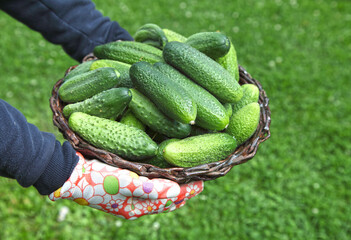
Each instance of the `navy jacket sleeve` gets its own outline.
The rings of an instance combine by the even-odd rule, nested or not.
[[[40,131],[37,127],[27,122],[26,118],[17,110],[6,102],[0,99],[0,175],[7,177],[16,179],[21,186],[26,187],[33,186],[43,195],[47,195],[61,187],[71,174],[78,161],[75,151],[68,142],[62,144],[57,140],[53,134]]]
[[[94,3],[90,0],[1,0],[0,3],[0,8],[14,18],[20,21],[32,29],[41,33],[45,39],[52,43],[61,45],[67,54],[78,61],[81,61],[83,57],[92,52],[95,46],[117,40],[133,40],[130,34],[115,21],[111,21],[108,17],[104,17],[95,7]]]

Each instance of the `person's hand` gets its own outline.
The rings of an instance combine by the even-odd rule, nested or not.
[[[49,195],[49,198],[53,201],[61,199],[70,199],[81,205],[89,206],[126,219],[135,219],[144,215],[172,211],[183,206],[187,200],[199,194],[203,189],[204,185],[202,181],[193,182],[186,184],[179,185],[179,184],[170,180],[158,178],[150,179],[140,176],[133,172],[128,170],[114,167],[96,160],[87,160],[78,152],[79,162],[73,171],[71,176],[62,187]]]

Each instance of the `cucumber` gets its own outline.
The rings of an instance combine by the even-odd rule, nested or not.
[[[168,42],[167,38],[164,33],[162,29],[157,25],[152,23],[148,23],[140,27],[136,32],[134,36],[134,41],[139,42],[147,44],[160,49],[163,49],[164,45]]]
[[[170,164],[164,159],[163,154],[164,149],[169,143],[179,141],[179,139],[173,138],[172,139],[168,139],[161,142],[158,146],[158,148],[156,152],[156,155],[146,163],[162,168],[168,168],[173,166]]]
[[[231,103],[238,102],[241,98],[243,94],[241,87],[234,77],[218,63],[196,49],[184,43],[176,42],[168,42],[163,51],[163,56],[165,61],[183,73],[213,94],[217,99],[224,103],[228,102]]]
[[[118,155],[129,160],[140,160],[150,158],[156,155],[156,151],[158,146],[144,131],[115,121],[94,116],[79,112],[74,112],[69,119],[69,127],[85,140],[96,147]]]
[[[226,111],[226,116],[227,114],[228,118],[230,118],[233,112],[233,109],[232,104],[228,103],[226,103],[223,105]],[[228,122],[229,124],[229,121]]]
[[[101,68],[95,70],[80,74],[75,76],[71,78],[67,81],[63,82],[59,89],[59,96],[61,100],[68,103],[72,103],[82,101],[95,95],[103,91],[119,85],[119,78],[120,74],[116,70],[112,68]]]
[[[143,43],[131,41],[116,41],[97,46],[94,49],[94,54],[97,58],[115,60],[126,63],[131,64],[142,61],[153,63],[160,61],[163,61],[162,54],[161,50],[149,45]]]
[[[132,97],[131,93],[128,88],[111,88],[113,89],[106,90],[102,92],[97,94],[92,97],[80,102],[75,103],[66,105],[63,109],[63,115],[67,118],[74,112],[83,112],[92,115],[104,118],[112,119],[116,119],[124,110],[128,105]]]
[[[90,69],[90,70],[94,70],[100,68],[107,67],[111,67],[117,70],[120,74],[120,81],[119,86],[121,87],[125,87],[129,88],[133,87],[129,74],[129,70],[131,66],[130,64],[125,63],[118,61],[106,59],[95,60],[97,61],[91,64]]]
[[[230,135],[226,133],[208,133],[206,134],[189,137],[178,141],[167,144],[164,150],[163,156],[166,161],[171,164],[176,166],[183,167],[193,167],[198,165],[207,163],[214,162],[225,159],[229,155],[236,149],[237,145],[236,140]]]
[[[138,90],[151,100],[165,115],[180,122],[187,124],[194,124],[196,116],[196,105],[190,95],[184,91],[182,87],[176,84],[165,75],[158,70],[152,64],[145,62],[139,62],[132,65],[130,69],[130,76],[134,86]]]
[[[230,47],[230,41],[228,37],[224,34],[219,32],[200,32],[192,35],[188,37],[185,43],[189,45],[210,57],[210,58],[215,59],[225,56],[229,51]]]
[[[239,73],[239,67],[237,59],[237,54],[233,43],[231,40],[230,44],[230,48],[228,53],[224,56],[217,59],[216,61],[228,71],[231,75],[235,77],[235,78],[238,82],[240,78]]]
[[[250,103],[254,102],[258,102],[259,96],[259,90],[257,86],[253,84],[245,84],[241,86],[243,90],[243,96],[240,100],[240,101],[234,104],[232,104],[233,109],[233,113],[236,112],[244,106]]]
[[[145,125],[139,120],[138,120],[130,109],[128,109],[123,115],[119,122],[130,126],[135,127],[142,130],[143,131],[145,131]]]
[[[141,122],[147,126],[152,130],[156,132],[167,136],[171,138],[183,138],[189,135],[191,130],[191,126],[189,124],[185,124],[169,118],[160,111],[153,102],[146,97],[135,89],[129,89],[132,93],[132,99],[130,103],[129,102],[129,107],[134,114]]]
[[[226,127],[229,122],[229,118],[224,107],[213,95],[203,88],[192,81],[173,67],[163,62],[159,62],[154,64],[154,65],[158,70],[166,75],[173,81],[177,84],[181,86],[193,99],[196,104],[197,110],[197,114],[195,124],[206,129],[213,130],[222,130]]]
[[[73,77],[80,74],[90,71],[90,67],[95,60],[90,60],[92,61],[88,61],[81,63],[78,65],[73,69],[66,74],[66,75],[63,79],[63,81],[66,81],[72,77]]]
[[[181,42],[185,42],[187,39],[186,37],[176,32],[169,29],[165,29],[164,27],[163,31],[168,41],[168,42],[175,41]]]
[[[246,105],[233,114],[230,120],[230,122],[225,132],[233,136],[234,136],[238,143],[238,144],[242,144],[252,136],[256,130],[259,123],[260,115],[260,107],[258,103],[257,102],[253,102]]]

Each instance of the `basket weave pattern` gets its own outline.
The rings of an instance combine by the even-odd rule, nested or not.
[[[181,183],[186,183],[192,181],[201,180],[205,181],[212,180],[225,175],[230,171],[232,167],[246,162],[254,157],[257,151],[259,144],[270,138],[270,124],[271,122],[269,105],[269,100],[260,83],[251,77],[249,73],[239,65],[240,75],[239,84],[255,84],[259,89],[259,104],[261,109],[259,125],[252,137],[244,143],[236,148],[234,152],[225,159],[217,162],[210,163],[188,168],[177,167],[167,168],[161,168],[145,163],[134,162],[123,159],[117,155],[101,149],[96,148],[85,141],[69,128],[67,119],[64,117],[62,111],[65,104],[59,99],[58,90],[63,82],[62,78],[53,86],[52,95],[50,99],[50,106],[53,112],[53,123],[71,144],[75,150],[83,154],[86,158],[97,159],[111,165],[121,168],[128,169],[141,175],[150,178],[157,178],[155,177],[166,178]],[[88,61],[94,59],[94,56],[89,55],[82,61]],[[66,74],[74,68],[70,67],[66,72]]]

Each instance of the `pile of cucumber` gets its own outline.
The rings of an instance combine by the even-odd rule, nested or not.
[[[233,43],[225,34],[218,32],[200,32],[187,37],[168,29],[164,29],[152,23],[144,25],[137,30],[134,36],[135,41],[116,41],[95,47],[94,54],[98,59],[81,63],[65,76],[59,90],[59,97],[65,104],[63,114],[68,119],[69,127],[85,140],[96,147],[116,154],[128,160],[148,163],[163,168],[175,166],[184,167],[191,167],[224,159],[253,135],[259,123],[260,109],[258,102],[259,91],[256,85],[250,84],[239,85],[239,73],[236,53]]]

